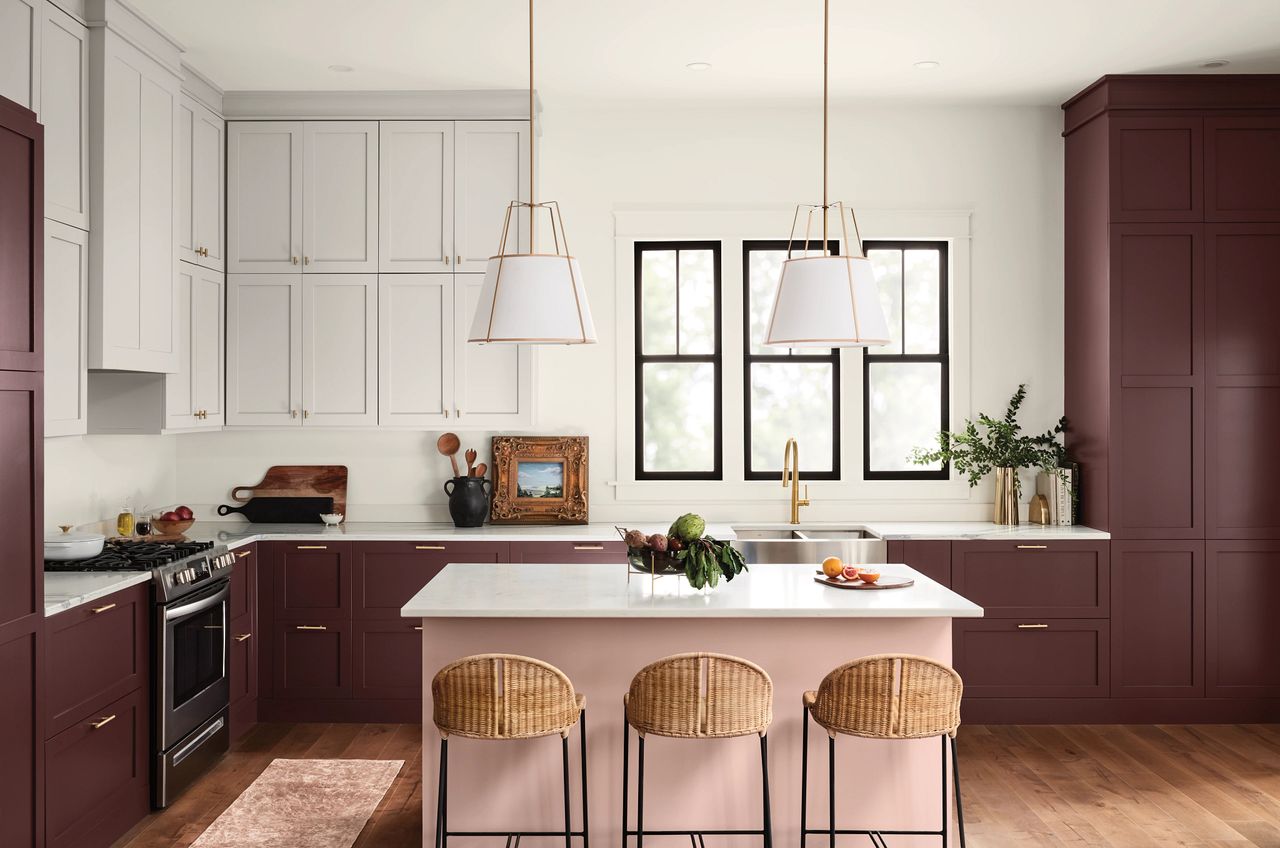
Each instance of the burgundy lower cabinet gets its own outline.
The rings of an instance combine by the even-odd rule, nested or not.
[[[886,543],[887,547],[887,561],[892,562],[901,562],[924,574],[944,586],[950,587],[952,583],[952,561],[951,542],[947,540],[891,540]]]
[[[277,617],[316,617],[349,618],[351,614],[351,542],[314,542],[272,542],[274,579],[274,612]]]
[[[1106,618],[1110,615],[1109,542],[1051,541],[959,541],[952,543],[951,586],[953,590],[984,608],[987,617],[1055,618]]]
[[[508,542],[489,542],[409,541],[405,542],[375,542],[355,543],[353,557],[353,617],[358,620],[399,619],[401,608],[449,563],[494,563],[508,561]]]
[[[355,621],[352,637],[353,651],[353,697],[358,700],[402,699],[412,702],[412,709],[420,714],[423,689],[421,626],[410,619]]]
[[[352,655],[351,644],[352,624],[349,620],[310,618],[277,619],[273,634],[274,675],[273,696],[278,699],[350,699],[352,692]]]
[[[44,709],[40,699],[42,662],[38,635],[42,614],[37,614],[0,626],[0,679],[5,682],[0,688],[0,759],[0,845],[18,848],[37,848],[44,845],[44,818],[42,805],[43,761]]]
[[[1231,540],[1206,542],[1205,637],[1206,669],[1206,695],[1219,698],[1280,698],[1280,619],[1277,603],[1280,598],[1280,541]],[[1277,701],[1272,720],[1280,719],[1280,701]]]
[[[1112,541],[1112,605],[1111,696],[1117,698],[1197,698],[1204,695],[1205,643],[1205,543],[1196,541],[1142,541]]]
[[[230,734],[233,739],[241,737],[257,720],[258,694],[259,690],[258,647],[261,640],[256,630],[255,617],[250,613],[234,618],[231,623],[229,663],[230,703],[229,714]]]
[[[253,613],[257,606],[257,544],[252,544],[232,551],[236,556],[231,575],[229,608],[228,613],[229,617],[234,620]]]
[[[603,542],[533,541],[510,543],[510,563],[583,563],[622,564],[626,563],[626,545],[622,540]]]
[[[1025,618],[956,619],[953,624],[953,662],[963,678],[965,698],[1106,698],[1109,691],[1109,621],[1102,619],[1048,619],[1040,621]]]

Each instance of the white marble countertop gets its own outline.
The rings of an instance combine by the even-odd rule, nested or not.
[[[148,582],[153,578],[150,571],[137,572],[45,572],[44,577],[44,600],[46,617],[65,611],[132,586]]]
[[[189,538],[214,540],[231,548],[259,541],[277,541],[326,539],[356,541],[511,541],[621,542],[614,524],[598,523],[583,525],[532,526],[514,525],[487,525],[477,528],[459,528],[447,523],[383,522],[345,522],[335,527],[316,524],[258,524],[210,521],[196,523],[185,533]],[[718,539],[732,541],[735,537],[728,524],[709,523],[705,532]],[[636,527],[647,533],[666,532],[670,526],[642,523]]]
[[[1081,525],[1063,526],[1046,526],[1028,523],[1011,526],[999,525],[989,522],[952,522],[948,521],[888,522],[871,521],[860,524],[881,539],[890,540],[1056,540],[1097,541],[1110,539],[1110,533]]]
[[[983,609],[904,564],[886,564],[882,574],[913,577],[915,585],[903,589],[847,590],[817,584],[814,564],[759,565],[708,592],[694,591],[681,576],[654,579],[622,568],[587,564],[548,564],[532,569],[521,564],[449,564],[402,608],[402,618],[666,618],[695,617],[758,618],[865,617],[894,618],[982,617]]]

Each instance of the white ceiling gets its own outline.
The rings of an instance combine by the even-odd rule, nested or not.
[[[1056,104],[1103,74],[1157,72],[1280,72],[1280,2],[1274,0],[880,0],[832,0],[832,97],[908,100]],[[527,86],[527,7],[523,0],[134,0],[135,4],[189,48],[188,62],[226,90],[511,89]],[[816,96],[821,81],[821,0],[537,0],[538,86],[544,102],[563,97],[646,99],[788,98]],[[1231,61],[1224,70],[1202,71],[1198,65],[1211,58]],[[684,65],[698,60],[713,63],[711,71],[691,72]],[[914,69],[921,59],[941,62],[935,71]],[[334,63],[354,67],[349,74],[328,70]]]

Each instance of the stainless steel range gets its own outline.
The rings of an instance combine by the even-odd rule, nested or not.
[[[226,547],[209,542],[160,542],[124,540],[108,542],[100,555],[87,560],[45,563],[45,571],[151,571],[154,601],[152,678],[153,682],[153,804],[158,808],[165,807],[229,748],[228,709],[230,690],[228,675],[229,639],[229,578],[235,557]]]

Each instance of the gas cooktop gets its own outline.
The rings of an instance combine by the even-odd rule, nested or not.
[[[45,560],[44,570],[51,572],[93,572],[148,571],[209,550],[215,546],[211,541],[185,541],[163,542],[136,540],[112,540],[105,543],[103,550],[98,556],[82,560],[60,561]]]

